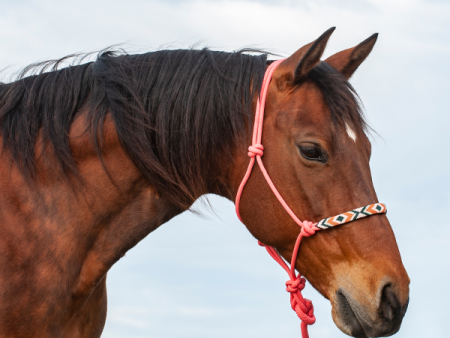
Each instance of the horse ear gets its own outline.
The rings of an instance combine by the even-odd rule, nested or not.
[[[331,56],[324,61],[343,74],[347,79],[350,78],[363,61],[365,60],[372,50],[377,40],[378,34],[379,33],[375,33],[367,39],[362,42],[356,46],[352,48],[342,51]]]
[[[320,58],[324,51],[329,38],[335,29],[335,27],[332,27],[325,32],[316,40],[302,47],[280,64],[280,70],[278,78],[278,88],[283,89],[285,84],[299,81],[305,77],[311,69],[315,67],[320,62]]]

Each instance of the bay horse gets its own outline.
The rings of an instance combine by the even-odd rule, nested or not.
[[[130,249],[159,226],[187,209],[201,196],[208,193],[221,195],[233,201],[248,164],[247,147],[250,143],[253,116],[265,71],[270,63],[264,53],[231,52],[192,50],[164,50],[138,55],[121,54],[108,51],[99,54],[95,61],[59,69],[60,60],[43,64],[30,75],[28,67],[15,82],[0,85],[0,117],[1,139],[0,186],[0,337],[100,337],[107,313],[106,278],[108,270]],[[377,201],[369,166],[371,150],[367,126],[356,94],[348,79],[371,52],[377,38],[376,34],[354,47],[320,60],[333,28],[283,61],[275,71],[267,93],[263,140],[265,146],[264,165],[286,202],[299,217],[314,221]],[[346,334],[357,337],[389,336],[398,331],[409,300],[409,278],[404,268],[392,229],[385,213],[321,232],[304,240],[294,265],[331,304],[334,322]],[[240,214],[244,224],[256,239],[276,249],[285,260],[290,260],[299,229],[271,192],[259,168],[255,166],[240,199]]]

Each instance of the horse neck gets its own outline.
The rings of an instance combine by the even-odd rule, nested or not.
[[[61,176],[65,173],[56,171],[57,165],[51,162],[52,154],[47,152],[47,161],[39,163],[38,192],[54,209],[51,218],[42,206],[35,206],[35,218],[45,218],[42,227],[51,228],[65,240],[46,244],[57,248],[56,251],[61,253],[61,261],[70,260],[74,269],[63,274],[73,283],[71,288],[76,299],[84,300],[96,286],[113,264],[117,261],[130,249],[151,232],[183,210],[174,207],[146,180],[121,146],[112,119],[108,116],[105,121],[102,138],[102,158],[99,157],[92,143],[91,135],[86,132],[86,114],[80,114],[71,127],[69,136],[71,149],[79,171],[80,182],[71,178],[72,184]],[[46,229],[35,229],[40,232]]]
[[[155,229],[183,211],[165,198],[164,191],[157,191],[129,157],[122,146],[111,118],[107,116],[104,125],[101,146],[102,160],[92,144],[92,136],[87,131],[88,119],[86,113],[81,112],[72,124],[69,135],[70,146],[81,180],[70,177],[61,169],[51,147],[47,146],[44,155],[43,143],[40,138],[36,144],[37,179],[32,185],[28,184],[18,168],[7,159],[8,153],[4,152],[0,167],[0,206],[9,206],[0,209],[0,217],[2,221],[3,240],[12,242],[10,252],[3,253],[5,257],[11,256],[13,261],[27,261],[34,271],[45,271],[47,276],[59,276],[52,279],[54,295],[51,299],[47,297],[47,306],[61,307],[61,318],[72,315],[80,309],[105,276],[108,270],[130,249]],[[204,193],[214,193],[233,199],[235,188],[232,184],[236,163],[217,153],[209,171],[208,188]],[[48,281],[37,274],[34,278],[36,293],[47,288]],[[27,233],[27,242],[14,240],[22,237]],[[246,160],[244,151],[242,163]]]
[[[42,309],[52,309],[49,313],[55,313],[58,317],[47,317],[57,327],[80,312],[83,306],[94,299],[89,297],[104,284],[104,277],[112,265],[149,233],[181,211],[171,206],[144,178],[120,145],[113,123],[106,119],[102,145],[103,165],[92,145],[91,136],[86,131],[85,115],[81,114],[73,123],[69,136],[71,149],[78,167],[80,180],[67,176],[60,166],[50,146],[45,146],[45,157],[41,136],[36,144],[37,178],[31,183],[27,182],[7,151],[2,153],[0,164],[0,219],[2,258],[0,273],[3,279],[2,287],[10,290],[11,295],[22,294],[24,285],[33,285],[15,304],[19,307],[25,304],[28,311],[30,306]],[[27,313],[32,323],[34,316],[43,312]],[[0,136],[0,147],[3,141]]]
[[[81,296],[86,295],[91,289],[104,275],[115,262],[119,259],[131,248],[155,229],[175,216],[184,211],[166,199],[163,192],[158,192],[138,169],[120,144],[112,119],[108,115],[106,119],[103,134],[102,162],[92,146],[90,136],[82,133],[86,130],[86,122],[81,118],[76,120],[71,129],[71,147],[83,180],[83,197],[77,199],[80,204],[77,208],[77,214],[89,213],[88,209],[96,211],[96,217],[91,216],[89,222],[83,223],[91,234],[89,240],[95,243],[86,255],[75,292]],[[207,178],[207,190],[203,193],[212,193],[233,200],[238,187],[237,177],[243,176],[248,160],[240,145],[238,150],[231,149],[230,154],[240,154],[235,156],[233,161],[219,153],[214,156],[215,162],[210,164],[211,169]]]

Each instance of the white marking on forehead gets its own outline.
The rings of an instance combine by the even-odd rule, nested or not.
[[[356,142],[356,137],[357,139],[355,132],[351,129],[347,123],[346,124],[346,130],[349,137],[355,142]]]

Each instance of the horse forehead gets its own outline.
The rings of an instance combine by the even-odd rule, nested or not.
[[[276,95],[269,98],[272,99],[278,114],[283,114],[284,118],[297,119],[301,118],[304,119],[308,119],[315,123],[323,123],[327,121],[329,117],[329,110],[322,93],[318,87],[313,83],[307,80],[306,82],[295,86],[281,92],[274,90],[273,94]]]
[[[325,126],[330,120],[327,113],[328,111],[326,104],[318,93],[311,92],[307,90],[297,90],[293,92],[283,95],[281,99],[276,101],[273,107],[277,122],[281,124],[287,124],[291,126],[300,123],[308,125]],[[268,116],[272,113],[268,112]]]
[[[334,122],[329,108],[319,88],[313,82],[307,81],[306,82],[291,90],[281,94],[279,98],[276,102],[275,111],[276,111],[275,122],[278,129],[286,131],[293,128],[303,130],[308,129],[314,132],[318,136],[322,136],[333,140],[337,142],[345,142],[345,138],[350,138],[355,144],[357,139],[357,131],[353,125],[346,122],[341,124]]]

